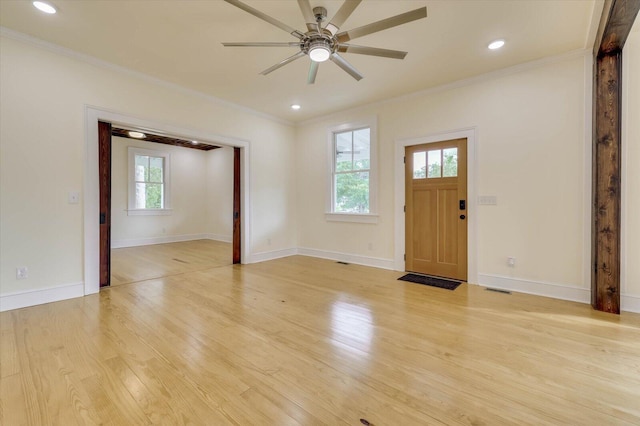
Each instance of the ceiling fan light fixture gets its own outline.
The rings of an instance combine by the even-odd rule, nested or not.
[[[329,46],[324,43],[318,43],[316,44],[312,44],[309,50],[309,56],[313,62],[323,62],[329,59],[332,52]]]
[[[291,107],[291,109],[295,110],[299,110],[301,109],[301,105],[297,104],[292,104]]]

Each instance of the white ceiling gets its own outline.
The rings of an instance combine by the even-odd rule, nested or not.
[[[290,34],[220,0],[56,0],[51,2],[59,9],[57,15],[45,15],[33,8],[29,0],[0,0],[0,25],[7,28],[194,90],[293,122],[297,122],[336,111],[407,94],[548,56],[590,47],[593,22],[597,23],[602,6],[602,0],[410,0],[364,0],[340,29],[347,30],[424,6],[428,8],[428,18],[353,40],[354,44],[409,51],[404,61],[345,53],[344,57],[366,77],[358,82],[331,62],[321,64],[315,85],[306,85],[309,58],[302,58],[266,76],[258,73],[296,52],[296,48],[224,48],[220,42],[245,41],[296,41]],[[304,32],[306,27],[296,0],[243,0],[248,4]],[[327,7],[329,19],[338,10],[343,0],[311,0],[311,5]],[[508,43],[500,51],[489,51],[486,47],[489,41],[503,37]],[[302,110],[292,111],[289,106],[294,103],[302,104]]]

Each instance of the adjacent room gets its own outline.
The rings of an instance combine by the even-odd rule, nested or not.
[[[640,424],[640,87],[640,0],[397,0],[26,1],[4,0],[0,2],[0,425],[166,424],[229,425],[363,425]]]

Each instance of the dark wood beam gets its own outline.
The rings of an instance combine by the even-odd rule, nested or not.
[[[237,147],[234,147],[234,162],[233,197],[233,233],[232,256],[233,264],[240,264],[242,260],[241,255],[241,219],[242,215],[241,194],[241,149]]]
[[[622,103],[622,50],[640,8],[640,0],[606,0],[597,36],[594,46],[594,104],[593,154],[592,219],[592,262],[593,268],[591,287],[591,303],[595,310],[619,314],[620,310],[620,250],[621,228],[620,216],[621,210],[621,143],[622,125],[621,121]]]

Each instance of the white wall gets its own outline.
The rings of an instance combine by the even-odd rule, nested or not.
[[[622,294],[627,296],[627,308],[634,307],[634,311],[640,311],[640,148],[640,19],[636,19],[630,35],[623,50],[623,182],[623,209],[622,214],[623,222],[623,240],[622,289]],[[623,297],[623,310],[625,307],[625,302]]]
[[[229,242],[232,240],[233,224],[233,174],[234,150],[230,147],[223,147],[223,148],[210,151],[207,153],[206,198],[206,232],[210,234],[211,238]]]
[[[496,195],[498,206],[478,206],[478,267],[480,283],[509,287],[518,290],[588,301],[590,284],[585,272],[588,262],[588,237],[589,218],[586,214],[590,196],[587,155],[590,143],[586,105],[590,104],[590,62],[588,52],[542,61],[535,66],[518,68],[517,72],[503,72],[443,90],[433,91],[354,110],[306,123],[298,128],[297,174],[298,188],[299,247],[335,254],[341,252],[355,254],[364,263],[378,259],[394,260],[394,143],[399,140],[420,137],[475,126],[477,134],[477,191],[479,195]],[[377,115],[379,140],[379,223],[375,225],[327,222],[324,217],[328,163],[326,129],[340,123],[359,120],[372,115]],[[515,269],[507,267],[507,256],[517,257]]]
[[[112,248],[202,238],[209,238],[230,241],[232,232],[233,172],[233,148],[226,147],[209,151],[204,151],[118,137],[112,137]],[[135,147],[165,152],[171,155],[171,214],[155,216],[131,216],[127,215],[128,201],[128,147]]]
[[[47,297],[28,299],[35,303],[77,294],[83,283],[83,204],[67,204],[67,192],[83,190],[85,143],[85,105],[92,105],[100,108],[211,134],[224,135],[250,141],[251,209],[249,224],[253,236],[248,253],[291,249],[296,246],[294,185],[292,158],[294,147],[294,130],[291,126],[177,87],[142,78],[138,75],[76,58],[67,51],[30,41],[24,36],[0,37],[0,218],[0,297],[0,310],[20,306],[21,295],[44,291]],[[16,281],[16,266],[29,267],[29,279]],[[271,238],[271,245],[267,245],[266,238]]]

